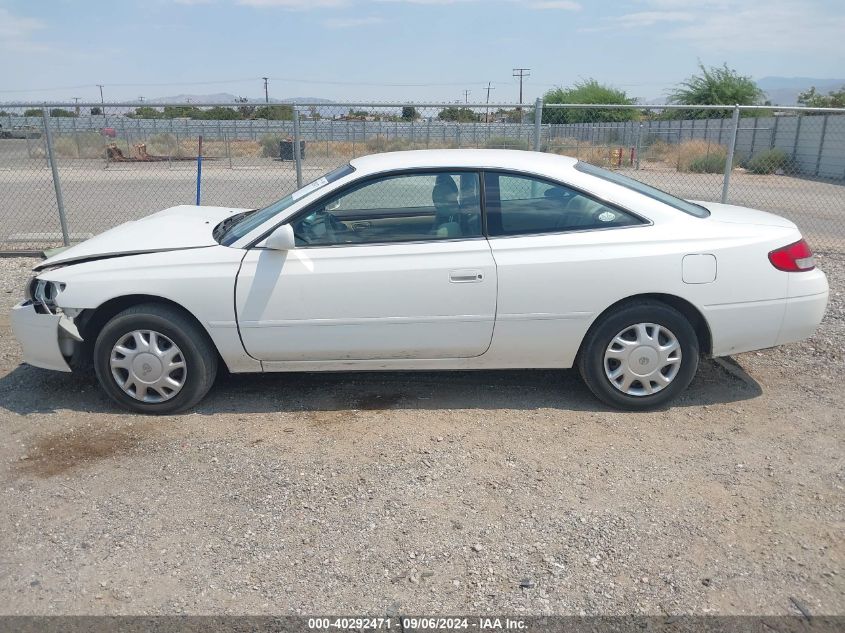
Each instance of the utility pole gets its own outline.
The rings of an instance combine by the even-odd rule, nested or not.
[[[490,90],[493,89],[489,80],[488,84],[486,91],[486,103],[487,105],[485,115],[485,122],[490,124],[489,115]]]
[[[465,96],[465,104],[468,104],[468,96],[471,92],[471,90],[464,90]]]
[[[513,68],[513,77],[519,77],[519,102],[520,106],[519,110],[522,110],[521,106],[523,102],[523,79],[530,76],[530,68]]]
[[[262,77],[264,84],[265,99],[265,103],[269,103],[268,82],[269,77]]]
[[[97,84],[98,87],[100,92],[101,102],[101,113],[105,121],[105,109],[104,104],[103,89],[104,85],[100,84]]]
[[[80,113],[80,109],[78,105],[78,103],[80,99],[79,97],[73,97],[72,99],[74,100],[75,104],[75,111],[76,117],[79,117]]]

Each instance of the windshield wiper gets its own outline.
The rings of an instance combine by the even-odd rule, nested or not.
[[[254,209],[233,215],[225,219],[216,226],[213,231],[213,238],[220,243],[228,231],[242,220],[258,210]]]

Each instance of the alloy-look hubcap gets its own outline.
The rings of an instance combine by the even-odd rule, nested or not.
[[[667,328],[658,324],[648,323],[639,323],[625,328],[612,339],[604,354],[604,369],[607,377],[616,389],[628,395],[637,396],[646,396],[659,392],[670,384],[680,369],[682,356],[681,348],[676,336]]]
[[[172,340],[160,333],[150,330],[136,330],[126,334],[117,341],[112,350],[110,357],[110,366],[113,377],[120,388],[127,394],[138,401],[150,403],[164,402],[176,396],[184,386],[187,374],[185,358],[180,349]]]

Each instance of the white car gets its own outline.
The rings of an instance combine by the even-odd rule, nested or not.
[[[578,367],[588,387],[604,402],[615,407],[640,410],[662,405],[686,388],[694,376],[700,355],[721,356],[779,345],[811,336],[823,317],[829,285],[794,223],[773,214],[741,207],[685,201],[621,175],[567,157],[523,151],[481,150],[432,150],[380,154],[358,158],[261,210],[178,206],[117,227],[46,260],[36,268],[24,301],[12,309],[12,324],[27,363],[61,372],[93,365],[102,387],[118,403],[139,412],[170,413],[194,406],[210,390],[221,362],[231,372],[390,370],[445,370]]]

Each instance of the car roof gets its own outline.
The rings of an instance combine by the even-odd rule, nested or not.
[[[382,153],[359,157],[349,161],[358,172],[371,173],[405,169],[456,168],[480,168],[524,171],[552,175],[564,169],[570,171],[578,161],[571,157],[531,151],[495,149],[429,149]]]

